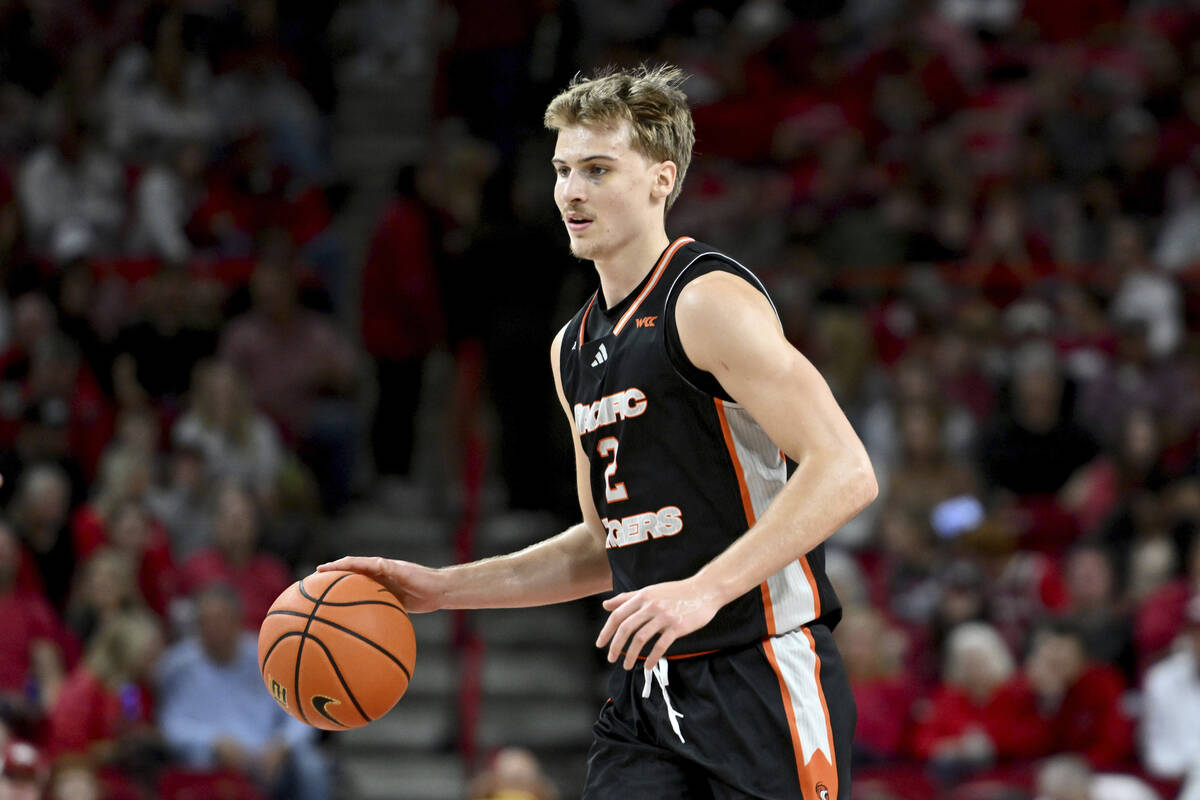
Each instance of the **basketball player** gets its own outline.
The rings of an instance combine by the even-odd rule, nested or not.
[[[562,406],[574,433],[577,487],[584,521],[558,535],[514,554],[441,569],[376,558],[344,558],[321,568],[359,571],[383,582],[413,611],[524,606],[560,602],[614,589],[604,608],[611,613],[596,640],[616,669],[594,734],[584,795],[589,800],[621,798],[752,798],[823,800],[850,797],[849,751],[856,717],[853,698],[831,635],[841,609],[824,573],[822,541],[873,500],[878,490],[866,452],[818,371],[786,341],[768,294],[755,276],[732,258],[686,236],[669,239],[664,215],[679,194],[695,136],[677,68],[642,69],[576,81],[549,104],[544,121],[556,134],[554,195],[575,255],[595,263],[600,289],[553,340],[550,359]]]

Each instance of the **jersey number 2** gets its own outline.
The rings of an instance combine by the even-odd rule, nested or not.
[[[605,491],[606,501],[610,503],[623,501],[628,499],[628,493],[624,482],[616,483],[612,482],[618,467],[617,461],[618,441],[617,437],[607,437],[600,440],[597,444],[597,451],[602,458],[607,458],[611,454],[612,460],[605,469]]]

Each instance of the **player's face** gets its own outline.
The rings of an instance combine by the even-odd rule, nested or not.
[[[555,200],[570,237],[572,253],[580,258],[594,260],[616,252],[640,236],[653,232],[662,227],[665,197],[661,176],[665,162],[655,163],[632,148],[630,125],[624,121],[619,126],[603,128],[576,126],[560,129],[552,163],[556,173]]]

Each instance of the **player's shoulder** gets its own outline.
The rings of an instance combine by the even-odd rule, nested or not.
[[[680,276],[680,281],[672,293],[676,318],[690,315],[709,316],[729,309],[730,305],[740,305],[748,303],[756,307],[761,306],[766,300],[764,289],[753,274],[733,267],[725,262],[714,261],[705,263],[693,272]]]

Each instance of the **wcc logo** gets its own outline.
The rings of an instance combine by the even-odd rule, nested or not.
[[[817,783],[815,787],[819,800],[831,800],[830,798],[829,789],[822,783]]]
[[[282,707],[286,709],[288,708],[287,694],[286,688],[277,682],[274,678],[270,678],[272,694]]]

